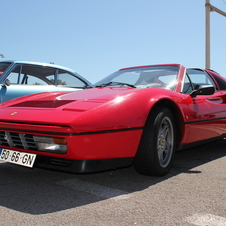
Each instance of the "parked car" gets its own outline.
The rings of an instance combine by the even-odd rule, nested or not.
[[[84,89],[90,86],[92,84],[81,76],[72,70],[64,67],[52,64],[40,63],[24,61],[0,61],[0,82],[1,86],[0,91],[0,103],[17,97],[24,96],[30,94],[51,91],[61,91],[70,90],[72,91]]]
[[[193,147],[224,138],[226,131],[226,79],[212,70],[186,68],[179,64],[164,64],[126,68],[119,70],[96,83],[94,88],[87,89],[77,92],[53,92],[31,95],[3,103],[0,107],[1,114],[0,123],[0,146],[2,150],[0,159],[6,161],[30,167],[37,166],[80,173],[98,171],[133,165],[138,172],[145,175],[163,176],[169,172],[172,167],[175,151]]]

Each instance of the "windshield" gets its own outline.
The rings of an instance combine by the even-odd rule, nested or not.
[[[110,75],[105,78],[94,84],[96,86],[127,86],[137,88],[162,88],[166,89],[175,90],[176,80],[178,74],[179,68],[178,66],[166,66],[162,65],[164,66],[157,66],[143,67],[127,69],[120,70]]]

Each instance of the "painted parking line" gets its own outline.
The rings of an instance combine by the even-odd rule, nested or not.
[[[226,218],[210,214],[196,214],[192,216],[186,218],[186,221],[189,223],[191,223],[197,226],[226,226]]]
[[[130,195],[129,193],[118,189],[114,189],[109,187],[104,186],[94,183],[86,181],[74,179],[69,179],[71,180],[66,180],[56,183],[59,185],[66,186],[72,189],[79,191],[85,192],[105,198],[110,199],[108,198],[121,199],[127,199],[131,196]]]

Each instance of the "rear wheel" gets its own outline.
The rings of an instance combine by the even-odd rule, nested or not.
[[[134,166],[137,171],[142,174],[146,175],[159,176],[163,176],[167,174],[170,170],[173,162],[176,145],[175,129],[175,125],[173,116],[171,112],[168,108],[162,107],[156,107],[150,115],[147,120],[143,133],[139,147],[136,155],[134,159]]]

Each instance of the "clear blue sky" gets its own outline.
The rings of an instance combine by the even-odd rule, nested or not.
[[[0,16],[1,31],[0,42],[0,53],[6,56],[0,60],[24,60],[59,64],[74,70],[92,82],[94,82],[123,67],[167,63],[180,63],[187,67],[205,67],[205,0],[36,0],[0,0],[1,11]],[[211,12],[211,68],[226,77],[226,18],[215,12]],[[226,0],[210,0],[211,4],[225,12],[226,12]]]

